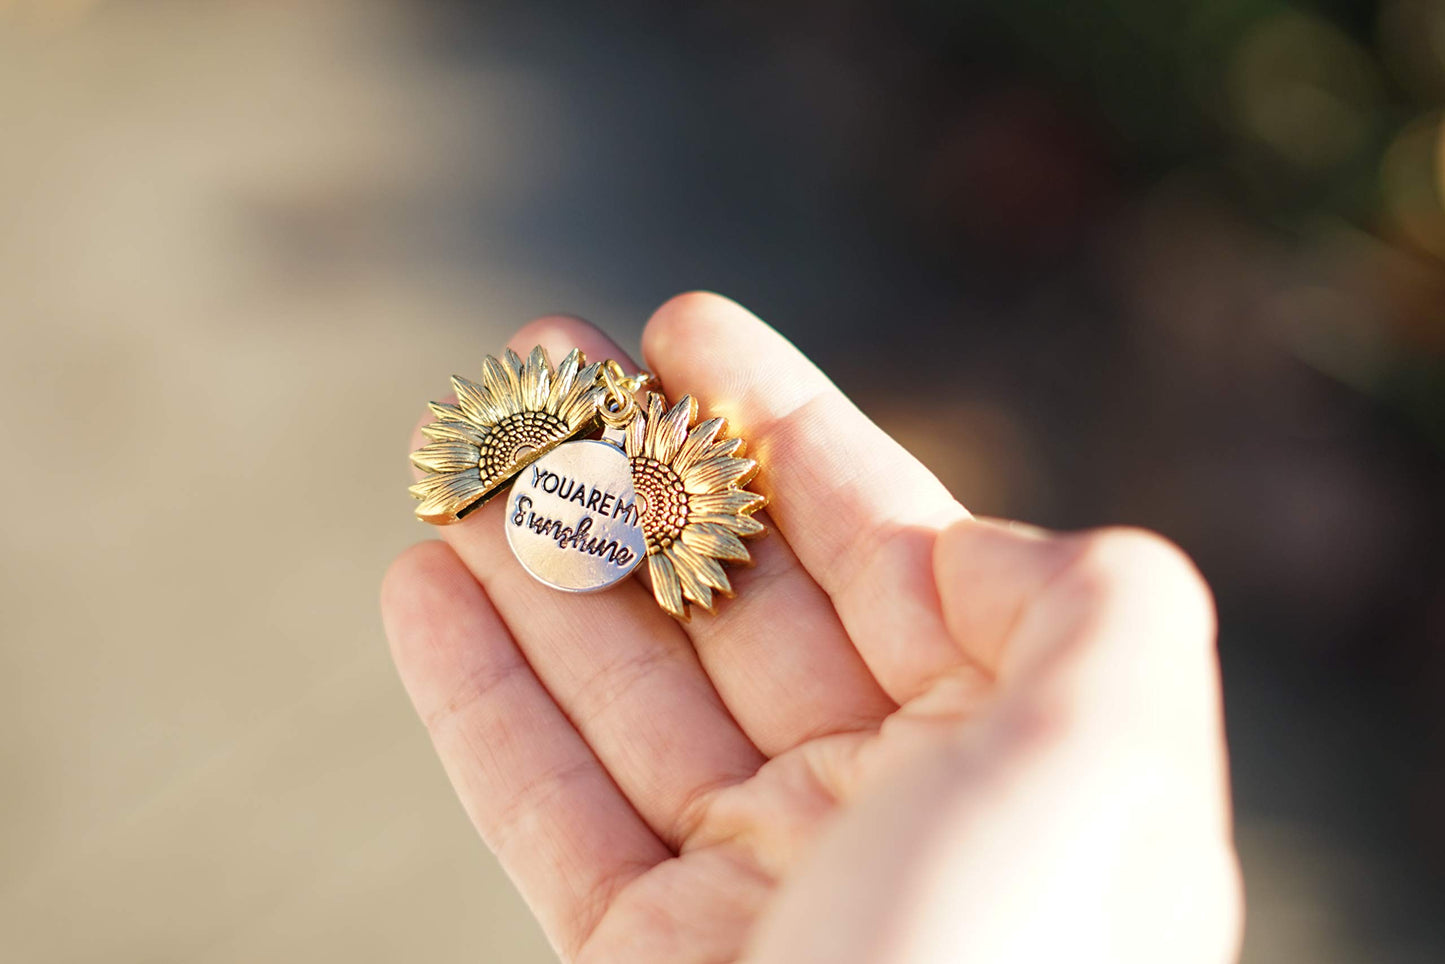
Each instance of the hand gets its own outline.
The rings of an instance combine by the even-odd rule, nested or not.
[[[723,415],[763,467],[753,487],[769,496],[768,536],[751,544],[756,568],[731,571],[738,596],[682,625],[660,610],[639,580],[599,595],[563,595],[532,580],[506,550],[500,499],[403,554],[385,577],[382,613],[399,670],[465,808],[565,960],[630,964],[857,962],[1226,962],[1237,952],[1242,907],[1231,833],[1210,594],[1186,557],[1156,535],[1119,529],[1064,536],[972,518],[925,468],[869,420],[787,341],[729,300],[697,293],[669,301],[646,326],[643,353],[671,399],[694,393],[705,416]],[[542,318],[510,342],[520,352],[541,342],[555,360],[575,345],[592,360],[627,357],[598,330],[571,318]]]

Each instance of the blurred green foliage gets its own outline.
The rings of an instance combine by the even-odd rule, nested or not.
[[[1375,309],[1344,325],[1315,325],[1299,347],[1302,360],[1403,413],[1439,446],[1445,446],[1445,207],[1442,203],[1441,113],[1445,97],[1445,4],[1434,0],[1292,3],[1275,0],[1143,0],[959,2],[924,0],[913,11],[940,47],[966,49],[976,62],[980,50],[1006,73],[1045,78],[1119,142],[1118,162],[1148,179],[1194,177],[1306,251],[1329,250],[1339,286],[1366,297]]]

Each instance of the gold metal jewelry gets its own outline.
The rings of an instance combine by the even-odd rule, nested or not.
[[[482,385],[454,376],[458,404],[431,403],[438,420],[422,430],[431,441],[412,455],[412,462],[429,475],[410,489],[418,500],[417,517],[436,524],[453,523],[493,497],[512,479],[505,525],[508,544],[523,567],[539,581],[568,592],[590,592],[610,587],[633,573],[645,557],[654,595],[662,609],[686,622],[692,603],[713,612],[716,594],[734,595],[722,564],[751,564],[750,553],[742,540],[766,532],[752,515],[766,504],[766,498],[745,488],[758,471],[757,462],[743,456],[744,440],[725,436],[725,420],[716,417],[696,424],[697,402],[688,394],[670,409],[661,393],[648,391],[646,412],[637,404],[636,393],[655,380],[645,371],[629,377],[615,360],[585,366],[581,352],[574,349],[554,372],[540,346],[525,361],[511,351],[484,360]],[[601,425],[601,438],[583,438]]]
[[[649,391],[647,414],[638,414],[626,427],[625,450],[631,462],[633,484],[641,510],[654,595],[660,606],[678,619],[689,620],[688,602],[713,612],[715,591],[730,597],[734,591],[720,563],[750,564],[750,554],[740,539],[761,535],[766,528],[751,515],[767,504],[764,496],[744,489],[759,470],[756,461],[743,457],[744,439],[724,437],[725,419],[712,418],[694,425],[698,407],[692,395],[685,395],[669,410],[662,395]]]
[[[544,348],[536,346],[525,363],[513,350],[506,350],[502,360],[490,355],[484,359],[481,385],[455,375],[451,381],[458,404],[431,402],[429,408],[438,420],[421,429],[430,442],[412,454],[412,463],[428,474],[409,489],[420,502],[414,511],[418,518],[434,524],[453,524],[489,500],[517,473],[561,443],[593,428],[604,390],[598,383],[599,364],[586,365],[582,351],[573,349],[554,372]]]

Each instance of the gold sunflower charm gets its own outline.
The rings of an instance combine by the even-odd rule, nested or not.
[[[599,382],[599,364],[586,365],[582,353],[574,348],[554,371],[543,347],[537,346],[525,362],[509,348],[501,360],[489,355],[484,359],[482,385],[455,375],[451,380],[458,404],[430,403],[430,409],[438,420],[421,429],[430,442],[412,454],[412,463],[428,474],[409,489],[420,502],[414,514],[432,524],[452,524],[499,492],[503,484],[562,443],[594,428],[605,389]]]
[[[524,361],[512,351],[484,359],[482,384],[453,376],[457,404],[430,403],[436,421],[421,429],[429,442],[411,455],[412,463],[427,474],[409,490],[420,502],[415,515],[432,524],[453,524],[512,483],[504,518],[507,543],[522,567],[537,580],[562,591],[585,593],[606,589],[631,576],[646,558],[655,598],[661,607],[679,620],[689,620],[691,603],[713,611],[715,593],[734,594],[722,563],[747,564],[752,560],[743,540],[766,532],[752,515],[766,504],[765,497],[744,488],[759,470],[756,462],[743,456],[743,439],[724,436],[725,420],[716,417],[694,425],[698,404],[688,395],[670,409],[661,393],[648,392],[645,413],[635,397],[653,377],[644,371],[628,377],[615,360],[587,366],[580,350],[572,350],[555,371],[540,345]]]
[[[636,412],[626,426],[624,442],[645,541],[649,571],[656,600],[666,611],[684,622],[689,618],[689,601],[711,612],[714,606],[713,593],[734,594],[720,563],[751,563],[750,553],[740,538],[762,535],[766,528],[751,515],[766,504],[766,497],[743,488],[756,475],[758,463],[742,456],[745,444],[742,439],[720,437],[726,428],[723,418],[711,418],[694,426],[698,404],[687,394],[669,411],[662,395],[649,391],[647,413]]]

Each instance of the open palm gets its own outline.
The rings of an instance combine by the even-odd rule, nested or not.
[[[871,422],[783,338],[733,303],[709,294],[672,299],[647,325],[643,352],[670,397],[695,394],[706,416],[723,415],[763,467],[753,487],[769,496],[768,537],[752,544],[756,567],[733,572],[737,597],[682,625],[660,610],[641,581],[598,595],[562,595],[532,580],[506,551],[500,499],[400,556],[383,585],[383,611],[397,665],[465,808],[567,961],[649,962],[1226,961],[1235,951],[1239,915],[1208,594],[1187,560],[1156,536],[1117,530],[1062,537],[971,518],[928,471]],[[592,360],[627,357],[594,327],[570,318],[544,318],[520,331],[511,347],[581,348]]]

